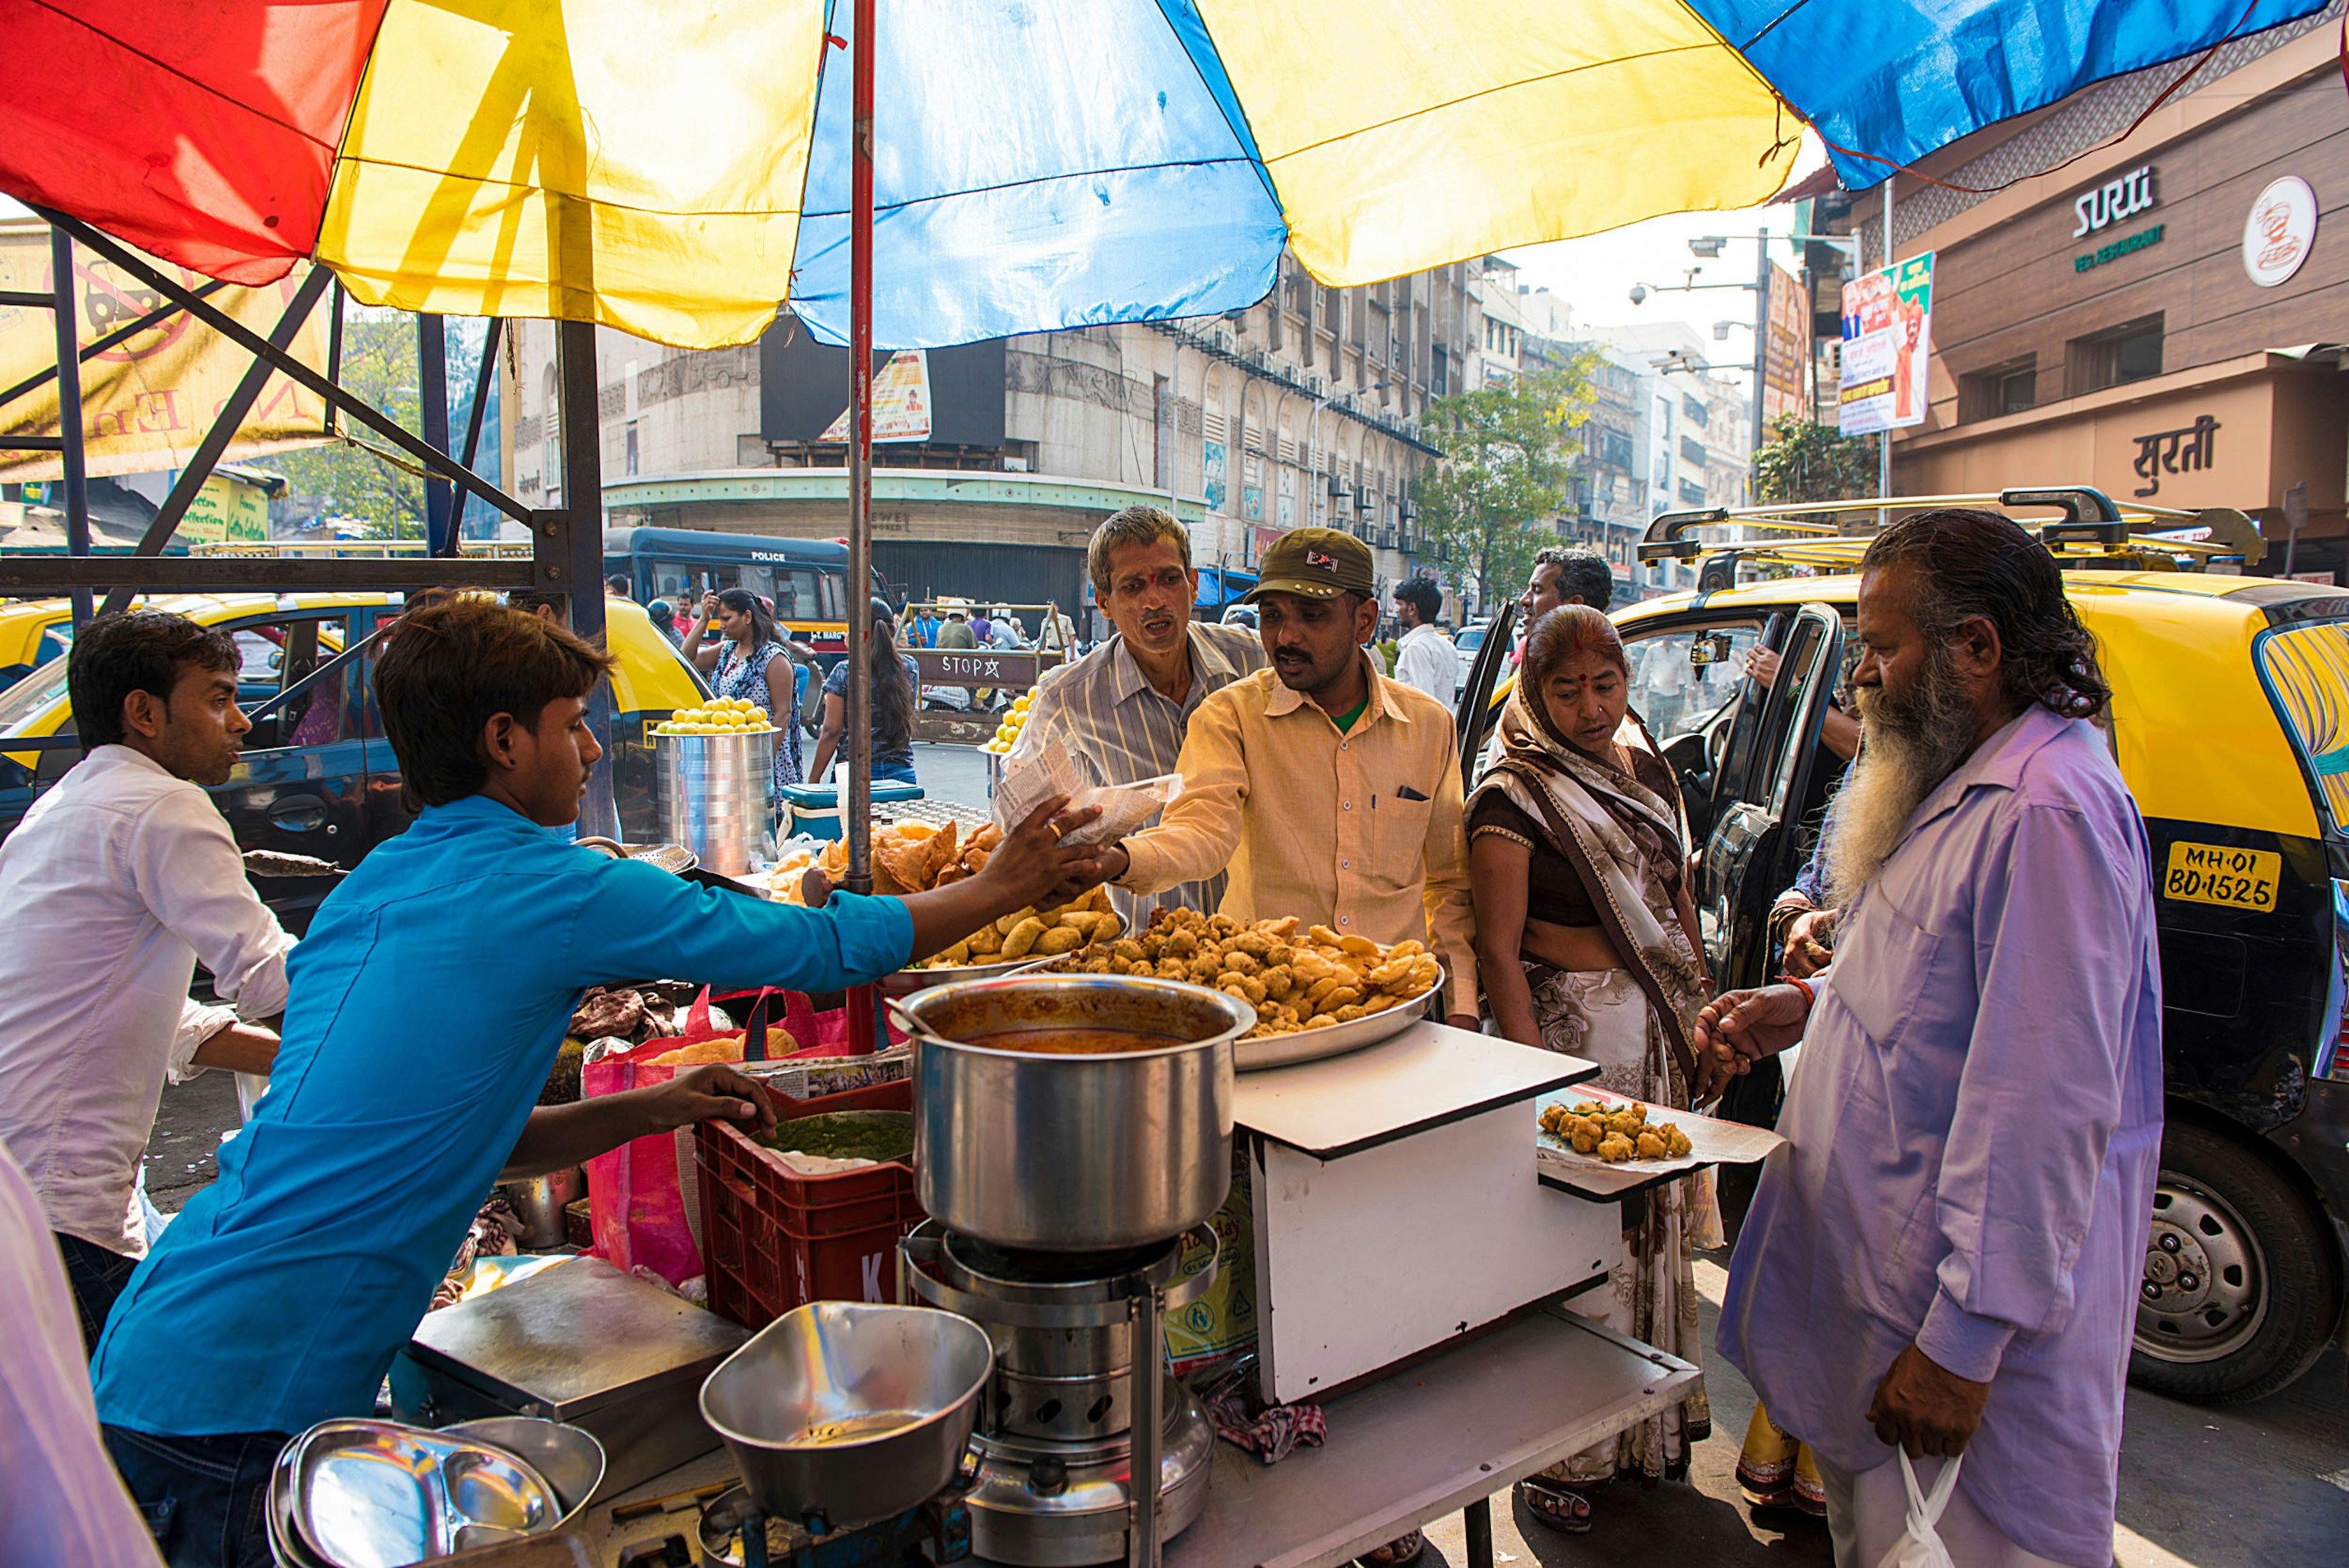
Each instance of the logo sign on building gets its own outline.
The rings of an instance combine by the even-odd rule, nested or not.
[[[1866,434],[1923,423],[1928,403],[1933,253],[1929,253],[1865,274],[1843,285],[1841,306],[1842,342],[1838,392],[1838,430],[1844,436]]]
[[[930,391],[926,353],[920,350],[898,350],[882,367],[872,382],[874,441],[926,441],[931,437],[933,403]],[[844,409],[817,439],[822,442],[844,442],[850,439],[850,419],[853,409]]]
[[[88,472],[114,475],[185,467],[213,418],[254,362],[246,351],[181,312],[82,362],[80,386]],[[326,441],[323,405],[282,374],[272,374],[223,457],[233,461]],[[77,249],[73,294],[78,306],[77,331],[85,345],[158,308],[163,299],[102,259]],[[0,387],[51,370],[57,358],[53,314],[47,308],[0,304]],[[0,234],[0,291],[47,294],[52,291],[49,232],[44,225],[24,225]],[[228,287],[208,302],[260,335],[267,335],[302,282],[299,269],[279,283],[253,288]],[[58,404],[54,379],[0,409],[0,431],[53,436],[58,429]],[[62,456],[54,452],[0,452],[0,478],[19,480],[61,477]],[[321,372],[327,357],[327,310],[314,309],[290,346],[291,356]],[[191,288],[207,280],[165,263],[150,263]]]
[[[2242,244],[2243,265],[2252,283],[2262,287],[2279,286],[2296,273],[2313,247],[2318,219],[2317,199],[2306,181],[2297,177],[2283,177],[2269,184],[2254,201],[2245,225]]]
[[[2077,222],[2072,237],[2082,238],[2158,204],[2155,166],[2148,164],[2113,180],[2075,198],[2073,205]]]
[[[1770,268],[1766,338],[1764,361],[1763,411],[1765,426],[1783,417],[1799,414],[1803,407],[1803,366],[1807,348],[1806,305],[1799,280],[1774,263]]]

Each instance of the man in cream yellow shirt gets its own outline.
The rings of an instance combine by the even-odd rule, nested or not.
[[[1449,972],[1446,1009],[1454,1026],[1476,1028],[1477,994],[1459,756],[1451,712],[1428,695],[1381,676],[1363,648],[1379,614],[1371,553],[1358,539],[1333,530],[1309,528],[1288,531],[1267,553],[1258,586],[1248,597],[1259,608],[1261,642],[1272,666],[1214,691],[1193,715],[1177,765],[1185,785],[1156,826],[1124,840],[1107,858],[1110,881],[1138,894],[1230,872],[1220,912],[1238,919],[1295,917],[1385,944],[1424,941]]]

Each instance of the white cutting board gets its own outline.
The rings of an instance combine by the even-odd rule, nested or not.
[[[1588,1060],[1423,1020],[1380,1044],[1334,1058],[1237,1075],[1235,1117],[1239,1126],[1323,1160],[1339,1159],[1402,1137],[1596,1077],[1598,1068]],[[1530,1147],[1524,1149],[1530,1173]]]

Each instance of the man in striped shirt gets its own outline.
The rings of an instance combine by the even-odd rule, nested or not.
[[[1191,717],[1208,694],[1266,665],[1260,641],[1247,629],[1192,622],[1199,576],[1191,565],[1189,534],[1171,514],[1156,507],[1136,504],[1110,516],[1095,531],[1089,545],[1089,571],[1096,602],[1117,633],[1079,662],[1049,675],[1030,715],[1028,728],[1038,742],[1062,744],[1092,786],[1128,783],[1174,771]],[[1211,913],[1223,897],[1226,877],[1218,875],[1140,897],[1113,888],[1111,896],[1130,925],[1140,925],[1158,906],[1176,904]]]

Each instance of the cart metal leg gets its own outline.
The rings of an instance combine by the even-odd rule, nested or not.
[[[1491,1499],[1485,1498],[1469,1504],[1464,1511],[1465,1545],[1468,1568],[1494,1568],[1493,1526]]]

